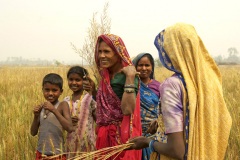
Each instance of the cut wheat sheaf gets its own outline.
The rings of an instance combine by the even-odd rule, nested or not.
[[[95,160],[106,160],[111,157],[114,159],[123,151],[129,148],[133,143],[125,143],[127,144],[118,145],[116,146],[103,148],[95,151],[89,152],[70,152],[76,154],[76,156],[68,159],[71,160],[90,160],[94,159]],[[57,157],[59,157],[59,155],[54,156],[48,157],[49,160],[53,159]]]

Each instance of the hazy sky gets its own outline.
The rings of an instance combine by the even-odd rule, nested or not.
[[[99,18],[104,6],[109,1],[108,15],[111,19],[111,33],[119,35],[123,40],[131,57],[141,52],[150,52],[154,57],[158,57],[157,51],[153,43],[155,36],[166,27],[177,22],[184,22],[194,25],[208,50],[212,56],[223,55],[228,56],[227,48],[234,47],[240,52],[240,0],[157,0],[150,0],[146,1],[136,0],[40,0],[0,0],[0,61],[4,61],[9,57],[38,58],[50,60],[54,59],[65,62],[73,60],[82,60],[71,47],[71,42],[81,49],[83,41],[87,34],[87,30],[94,12],[98,12]]]

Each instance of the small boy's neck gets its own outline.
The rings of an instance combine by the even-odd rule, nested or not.
[[[59,102],[59,101],[60,100],[58,100],[54,101],[53,103],[50,104],[55,105]]]

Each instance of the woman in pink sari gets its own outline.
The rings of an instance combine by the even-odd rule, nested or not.
[[[108,34],[99,36],[96,44],[95,53],[95,60],[100,74],[102,79],[99,84],[98,92],[96,98],[97,102],[96,121],[97,125],[96,134],[97,132],[96,148],[99,149],[110,147],[126,143],[129,138],[141,135],[140,104],[140,99],[139,94],[137,94],[139,86],[139,80],[136,74],[136,70],[134,66],[133,66],[126,48],[121,38],[115,35],[111,34]],[[116,160],[126,160],[130,159],[135,160],[141,160],[141,150],[129,150],[127,151],[123,151],[121,154],[110,157],[109,160],[115,159]]]

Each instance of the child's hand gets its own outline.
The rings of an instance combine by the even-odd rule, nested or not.
[[[37,105],[39,106],[35,106],[33,110],[34,116],[38,117],[39,115],[40,117],[40,113],[42,109],[42,105]]]
[[[43,108],[46,110],[50,110],[48,111],[52,112],[56,109],[55,108],[49,101],[47,101],[43,103]]]
[[[74,127],[78,125],[78,120],[79,120],[77,116],[73,116],[71,117],[72,121],[72,124]]]

